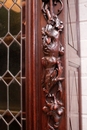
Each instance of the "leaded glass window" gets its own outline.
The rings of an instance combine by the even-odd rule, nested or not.
[[[0,130],[25,130],[25,123],[26,119],[25,114],[25,103],[24,105],[25,97],[25,54],[25,40],[26,42],[25,33],[25,24],[26,26],[25,17],[25,0],[0,0]]]

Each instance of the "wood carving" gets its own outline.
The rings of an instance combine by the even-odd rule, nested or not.
[[[43,90],[45,94],[46,102],[45,106],[43,107],[43,111],[46,113],[48,120],[47,130],[58,130],[59,124],[60,124],[60,120],[62,116],[64,110],[64,106],[62,100],[63,89],[62,88],[62,81],[64,80],[63,73],[63,68],[61,59],[64,54],[64,48],[61,43],[60,40],[60,36],[63,29],[63,23],[58,17],[58,16],[61,12],[63,8],[63,4],[61,0],[42,0],[42,11],[45,18],[47,22],[46,26],[44,27],[42,27],[42,38],[43,52],[42,63],[44,70],[43,68],[42,84]],[[58,4],[62,5],[61,6],[60,10],[59,8],[57,14],[54,14],[53,9],[53,7],[57,5]]]

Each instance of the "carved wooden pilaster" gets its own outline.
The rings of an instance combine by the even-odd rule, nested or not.
[[[64,111],[64,106],[62,101],[62,97],[63,93],[62,83],[64,79],[63,75],[63,67],[61,58],[63,57],[64,53],[64,46],[63,48],[61,41],[60,43],[60,38],[63,28],[63,23],[58,17],[61,12],[63,8],[63,4],[61,0],[42,0],[42,11],[46,21],[47,21],[47,23],[45,27],[42,27],[42,37],[43,53],[42,62],[43,68],[42,85],[43,91],[45,95],[45,103],[43,107],[43,111],[47,116],[48,121],[47,124],[47,130],[58,130],[61,118]],[[59,5],[60,3],[61,7],[56,14],[54,14],[53,9],[55,5],[56,7],[58,3]]]

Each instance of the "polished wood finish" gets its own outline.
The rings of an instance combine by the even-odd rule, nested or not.
[[[62,11],[61,9],[63,9],[63,4],[61,0],[59,1],[55,1],[51,0],[47,2],[44,1],[42,4],[42,10],[44,17],[46,21],[46,25],[43,27],[42,28],[42,40],[43,54],[42,61],[43,69],[42,82],[42,86],[45,97],[44,96],[45,102],[45,103],[43,107],[43,112],[46,114],[47,118],[47,126],[44,128],[47,130],[56,130],[59,128],[61,119],[64,112],[64,104],[62,101],[63,93],[63,89],[62,82],[64,81],[63,70],[62,62],[62,58],[64,54],[64,48],[60,40],[62,31],[63,31],[63,22],[59,19],[59,15],[60,13],[58,8],[56,13],[53,12],[55,6],[57,6],[57,4],[61,4],[61,7],[60,11]]]
[[[47,119],[47,115],[45,114],[44,113],[42,109],[45,103],[45,98],[42,87],[41,83],[43,71],[44,70],[43,66],[41,62],[41,58],[44,57],[43,51],[42,40],[42,36],[41,31],[42,27],[45,27],[47,22],[46,21],[41,10],[42,2],[41,0],[27,0],[26,3],[26,69],[26,117],[26,130],[47,130],[46,128],[48,123]],[[62,1],[64,4],[64,8],[59,17],[64,24],[64,29],[62,33],[61,32],[61,36],[60,40],[65,49],[65,53],[61,60],[64,69],[63,75],[65,78],[63,82],[62,83],[63,90],[62,101],[64,105],[64,113],[63,113],[59,127],[57,130],[70,130],[70,129],[72,125],[72,130],[81,130],[81,125],[80,127],[81,121],[80,117],[81,119],[80,100],[80,74],[79,76],[80,70],[80,62],[79,49],[77,50],[69,44],[68,45],[67,32],[67,9],[68,11],[67,2],[63,0]],[[72,113],[72,109],[69,108],[69,106],[73,107],[73,105],[75,105],[75,112],[77,112],[77,118],[78,117],[76,121],[77,121],[76,128],[74,129],[75,122],[72,122],[73,118],[69,115],[72,114],[74,115],[74,113]],[[60,5],[54,8],[54,13],[56,13],[57,9],[61,6]],[[74,99],[76,100],[75,104],[70,104],[72,103],[70,102],[74,103]],[[78,111],[77,111],[77,107],[80,110]],[[73,87],[72,84],[72,83],[74,83]],[[72,91],[73,88],[73,93],[71,93]],[[79,39],[79,38],[80,37],[76,38]],[[54,97],[53,97],[54,99],[56,98]],[[71,99],[74,98],[73,100]],[[78,103],[79,100],[79,105]],[[72,76],[73,74],[73,78]],[[75,96],[74,94],[75,92]]]
[[[26,3],[26,38],[27,36],[26,45],[26,75],[27,79],[26,80],[26,114],[27,130],[37,130],[41,129],[41,111],[41,98],[42,100],[41,91],[41,70],[41,46],[40,37],[41,39],[40,33],[41,35],[40,29],[41,31],[40,24],[40,14],[41,16],[40,7],[40,1],[32,0],[27,0]]]

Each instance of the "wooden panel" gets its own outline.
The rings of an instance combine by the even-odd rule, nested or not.
[[[65,1],[65,12],[67,12],[67,13],[64,18],[65,18],[65,28],[64,32],[65,42],[66,43],[65,48],[65,73],[66,77],[65,81],[66,85],[66,95],[67,109],[66,111],[67,115],[67,130],[79,130],[83,129],[81,127],[81,90],[80,73],[80,57],[79,40],[79,28],[78,6],[78,0],[76,1],[72,0],[67,0],[67,4]]]
[[[78,87],[79,87],[78,84],[78,72],[77,68],[71,67],[69,67],[69,91],[68,89],[69,93],[69,121],[71,129],[72,130],[79,130],[79,102]]]

